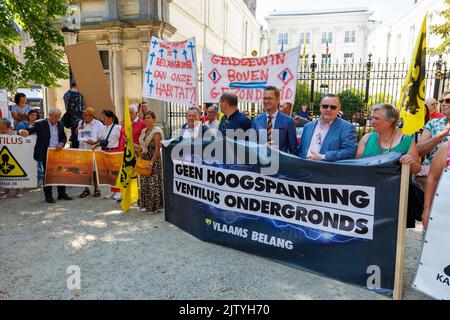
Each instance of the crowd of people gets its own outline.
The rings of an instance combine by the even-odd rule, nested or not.
[[[340,117],[342,105],[338,96],[331,94],[326,95],[320,103],[320,116],[314,120],[305,103],[296,114],[291,103],[281,103],[279,88],[268,86],[264,91],[263,100],[264,112],[251,120],[249,113],[241,113],[238,107],[239,103],[238,98],[234,92],[226,92],[219,98],[219,104],[206,104],[203,114],[200,108],[189,108],[186,113],[186,122],[180,129],[179,137],[190,139],[198,139],[208,130],[227,136],[227,133],[240,129],[244,131],[252,129],[258,132],[264,131],[267,135],[265,142],[273,147],[306,160],[332,162],[349,159],[370,157],[392,152],[401,152],[400,162],[411,166],[411,181],[417,180],[425,191],[422,216],[423,224],[426,229],[432,203],[439,179],[450,158],[449,147],[450,92],[444,92],[439,102],[433,99],[427,99],[426,123],[416,143],[413,137],[403,134],[398,128],[400,119],[398,110],[390,104],[373,105],[371,116],[373,131],[364,135],[358,143],[356,126]],[[125,129],[111,110],[103,111],[101,120],[95,109],[86,106],[75,84],[72,80],[71,88],[64,97],[66,111],[61,121],[61,112],[58,108],[49,110],[47,119],[37,121],[38,113],[26,104],[26,97],[22,94],[17,94],[11,112],[14,124],[4,117],[0,121],[0,134],[18,134],[24,136],[35,134],[38,138],[33,158],[45,168],[47,149],[52,148],[59,150],[65,147],[67,140],[64,128],[70,129],[70,148],[95,149],[100,148],[106,152],[120,152],[124,150],[125,142]],[[146,161],[150,174],[140,176],[140,198],[138,204],[141,210],[152,213],[159,213],[163,207],[163,167],[161,159],[161,143],[165,137],[162,129],[156,125],[156,114],[150,110],[147,102],[129,106],[135,150],[140,158]],[[58,187],[58,200],[72,200],[63,187]],[[51,187],[44,187],[45,201],[54,204]],[[120,190],[112,187],[111,194],[105,197],[120,201],[121,197]],[[100,197],[100,190],[95,178],[93,196]],[[415,227],[415,219],[421,220],[417,216],[408,218],[408,227]],[[81,199],[90,196],[92,191],[87,187],[80,195]],[[298,126],[305,126],[299,142],[296,130]],[[7,189],[0,194],[0,198],[7,198],[12,192]],[[21,189],[16,189],[16,197],[22,197],[23,193]],[[277,135],[275,140],[273,135],[276,129]]]
[[[206,114],[202,115],[200,109],[190,108],[186,114],[186,123],[182,128],[180,136],[196,139],[207,130],[218,130],[223,136],[227,136],[227,130],[234,131],[240,129],[246,131],[251,128],[259,132],[264,129],[267,133],[267,143],[280,150],[297,156],[306,160],[332,162],[357,158],[367,158],[393,152],[401,153],[400,163],[411,166],[411,176],[407,228],[415,228],[416,220],[422,220],[425,229],[427,228],[430,210],[439,179],[450,157],[449,146],[450,92],[444,92],[440,101],[433,99],[426,100],[425,126],[420,132],[417,143],[413,137],[403,134],[399,128],[401,121],[398,110],[390,104],[382,104],[371,107],[371,122],[372,132],[366,134],[357,142],[357,130],[354,124],[342,119],[341,102],[338,96],[331,94],[326,95],[320,103],[320,117],[314,120],[306,104],[295,114],[291,103],[281,103],[279,90],[274,87],[267,87],[264,92],[264,113],[251,119],[249,115],[239,111],[237,96],[231,92],[224,93],[219,100],[221,115],[220,122],[216,105],[206,106]],[[296,137],[295,127],[304,127],[299,143]],[[272,131],[278,129],[278,141],[272,141]]]

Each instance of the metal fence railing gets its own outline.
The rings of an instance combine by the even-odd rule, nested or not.
[[[368,55],[367,60],[326,63],[316,61],[316,56],[313,55],[311,61],[300,65],[298,76],[297,91],[294,109],[299,109],[304,102],[308,105],[313,114],[317,116],[319,102],[322,96],[329,93],[339,94],[343,103],[342,108],[344,118],[363,127],[365,133],[370,107],[375,104],[384,103],[396,104],[399,97],[401,88],[409,70],[409,64],[406,60],[400,61],[372,61],[372,56]],[[450,73],[446,62],[440,58],[434,61],[426,61],[426,78],[425,97],[439,98],[439,94],[450,87]],[[169,102],[166,115],[168,130],[171,134],[185,122],[186,106]],[[241,103],[239,107],[241,111],[248,111],[254,117],[263,111],[262,103]],[[199,84],[198,88],[199,106],[203,106],[203,68],[200,64],[198,79]]]

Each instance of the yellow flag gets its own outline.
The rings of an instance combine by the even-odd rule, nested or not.
[[[124,126],[125,126],[126,142],[123,160],[119,176],[116,183],[116,187],[121,189],[122,200],[121,204],[123,211],[127,212],[133,203],[134,203],[138,200],[139,196],[138,190],[137,175],[135,171],[136,160],[136,156],[134,146],[132,130],[132,125],[131,118],[129,112],[128,101],[128,97],[126,100],[124,116],[125,117]]]
[[[421,30],[411,59],[409,72],[400,92],[400,97],[398,101],[397,108],[400,112],[400,116],[403,120],[403,125],[402,132],[407,135],[412,135],[420,130],[425,124],[425,107],[426,63],[426,49],[427,41],[426,37],[427,27],[427,14],[425,14]]]

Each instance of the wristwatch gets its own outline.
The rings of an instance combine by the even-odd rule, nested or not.
[[[322,155],[321,156],[321,160],[324,161],[325,161],[326,157],[326,155],[324,154]]]

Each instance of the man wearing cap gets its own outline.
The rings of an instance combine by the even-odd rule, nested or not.
[[[79,92],[75,81],[71,80],[70,84],[71,88],[66,93],[63,98],[64,100],[66,111],[62,119],[63,124],[66,128],[71,129],[71,135],[70,139],[71,144],[71,148],[79,148],[79,142],[77,138],[76,130],[80,121],[82,120],[83,111],[85,108],[83,97]]]
[[[91,107],[87,107],[83,112],[83,120],[80,121],[76,130],[77,135],[80,149],[94,149],[99,141],[103,130],[103,124],[99,121],[95,119],[95,110]],[[94,197],[100,197],[100,191],[95,178],[94,179]],[[86,188],[80,196],[82,198],[86,198],[90,193],[89,188]],[[94,171],[94,178],[96,175]]]

